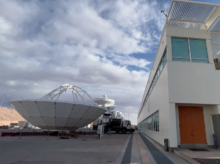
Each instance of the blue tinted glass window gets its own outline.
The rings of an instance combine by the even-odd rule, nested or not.
[[[188,39],[182,38],[171,38],[172,46],[172,55],[173,59],[176,58],[175,60],[185,61],[186,60],[179,60],[183,58],[189,59],[189,52],[188,43]]]
[[[155,83],[155,79],[154,77],[152,84],[152,89],[154,87]]]
[[[174,62],[175,61],[190,61],[190,59],[180,58],[172,58]]]
[[[156,82],[158,78],[157,73],[156,71],[155,76],[155,80]]]
[[[156,131],[156,114],[153,114],[153,129],[152,130]]]
[[[152,86],[151,85],[149,92],[150,94],[152,90]]]
[[[166,50],[163,58],[163,60],[164,66],[167,60],[167,53]]]
[[[157,73],[158,79],[160,75],[160,72],[158,68]]]
[[[209,61],[207,60],[203,60],[199,59],[201,60],[196,59],[192,59],[192,62],[198,62],[209,63]]]
[[[152,130],[152,117],[151,115],[148,119],[148,126],[149,130]]]
[[[160,73],[162,71],[163,67],[163,63],[162,60],[159,66]]]
[[[191,57],[193,62],[203,62],[207,63],[208,61],[208,56],[207,51],[206,44],[205,40],[194,39],[190,39],[190,43]],[[205,61],[203,60],[193,60],[196,59],[206,59]]]
[[[148,120],[146,118],[145,122],[146,126],[146,129],[148,129]]]
[[[157,131],[159,131],[159,110],[157,113]]]

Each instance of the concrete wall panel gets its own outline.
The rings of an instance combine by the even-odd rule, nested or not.
[[[220,71],[218,72],[213,66],[213,64],[203,63],[183,62],[175,61],[171,62],[172,61],[168,62],[169,86],[169,90],[170,90],[169,94],[170,100],[168,101],[175,103],[180,103],[203,104],[219,104],[219,101],[218,96],[220,92],[220,88],[218,86],[219,81]]]
[[[178,37],[188,38],[203,39],[211,39],[210,33],[206,30],[202,30],[189,28],[183,28],[177,27],[167,26],[166,29],[166,34],[167,36]]]

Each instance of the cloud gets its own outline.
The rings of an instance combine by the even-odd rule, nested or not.
[[[148,77],[149,73],[149,67],[152,61],[148,61],[148,53],[151,53],[158,43],[165,20],[164,16],[158,13],[162,7],[168,8],[167,3],[161,4],[154,1],[66,1],[17,1],[0,1],[0,35],[1,73],[0,88],[2,92],[0,95],[9,94],[4,104],[13,99],[17,99],[40,98],[53,89],[65,83],[79,86],[86,90],[93,97],[99,97],[104,94],[116,101],[116,110],[125,111],[129,105],[131,109],[131,116],[132,122],[136,123],[136,116]],[[135,53],[146,54],[146,58],[138,58],[133,55]],[[133,66],[131,70],[127,68]]]

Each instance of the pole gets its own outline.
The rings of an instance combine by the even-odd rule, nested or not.
[[[129,116],[130,108],[128,108],[128,119],[129,121]]]
[[[3,102],[6,96],[7,97],[9,95],[5,95],[2,100],[0,108],[2,107]]]

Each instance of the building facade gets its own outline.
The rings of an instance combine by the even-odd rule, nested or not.
[[[164,144],[164,139],[168,139],[170,148],[184,147],[187,148],[202,148],[214,145],[213,138],[214,130],[212,116],[220,114],[220,70],[216,69],[213,56],[218,54],[220,51],[220,6],[217,4],[211,4],[196,2],[173,0],[171,4],[167,18],[152,68],[144,93],[138,115],[138,130],[142,132],[162,145]]]

